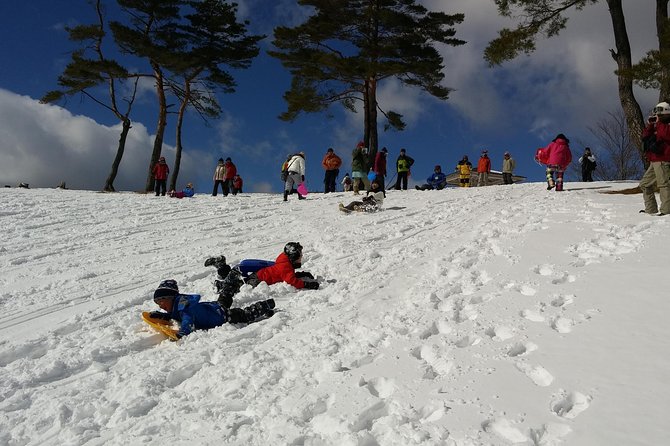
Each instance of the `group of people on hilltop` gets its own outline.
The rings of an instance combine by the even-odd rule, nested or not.
[[[237,172],[237,168],[229,156],[224,162],[224,158],[219,158],[213,177],[214,184],[213,189],[212,196],[217,196],[219,187],[221,185],[221,190],[224,196],[228,196],[229,192],[235,195],[242,192],[243,180]]]
[[[208,330],[227,323],[236,324],[248,324],[274,316],[275,310],[275,299],[262,300],[242,308],[233,308],[234,298],[244,284],[254,287],[263,282],[269,285],[284,282],[298,289],[319,290],[319,283],[309,271],[295,271],[302,268],[303,248],[299,242],[288,242],[275,261],[252,259],[246,259],[233,266],[227,265],[225,256],[210,257],[205,262],[205,267],[214,266],[218,272],[215,281],[218,297],[217,301],[201,302],[201,294],[182,294],[175,279],[162,280],[153,294],[154,303],[163,311],[154,311],[149,314],[151,318],[166,321],[176,320],[179,327],[175,338],[180,339],[196,330]]]
[[[236,195],[242,192],[243,181],[230,157],[225,160],[220,157],[215,168],[213,178],[214,183],[212,196],[217,196],[218,190],[220,185],[224,197],[229,194]],[[166,185],[168,175],[170,171],[164,156],[160,156],[159,160],[154,166],[152,170],[155,182],[155,196],[166,196]],[[167,195],[171,197],[178,198],[193,197],[195,193],[194,187],[192,183],[188,182],[185,188],[180,191],[171,190]]]

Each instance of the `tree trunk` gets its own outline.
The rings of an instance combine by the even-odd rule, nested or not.
[[[618,87],[620,102],[625,115],[630,137],[646,167],[648,163],[644,156],[642,145],[641,136],[644,124],[643,116],[639,104],[634,95],[632,78],[618,74]],[[610,50],[613,58],[617,63],[619,72],[626,72],[630,70],[632,65],[630,44],[627,32],[622,5],[622,0],[607,0],[615,37],[616,51]]]
[[[670,32],[668,20],[668,4],[669,0],[656,0],[656,21],[657,37],[662,62],[665,56],[670,54]],[[661,82],[659,94],[659,102],[670,100],[670,68],[664,64],[662,64],[662,69]]]
[[[105,185],[103,189],[106,192],[115,192],[115,187],[114,189],[113,183],[117,175],[119,166],[123,156],[125,149],[125,145],[128,133],[131,127],[131,120],[127,118],[122,121],[122,131],[120,135],[117,151],[115,158],[113,162],[111,171],[106,181]]]
[[[154,183],[153,166],[157,163],[162,151],[163,137],[167,121],[167,106],[163,78],[163,74],[161,68],[157,65],[152,63],[154,74],[156,81],[156,88],[159,104],[159,114],[152,155],[150,159],[149,170],[145,189],[148,193],[154,189]]]
[[[371,77],[368,81],[368,103],[369,125],[369,137],[370,163],[372,167],[378,148],[377,116],[377,114],[376,86],[377,87],[376,79]]]
[[[179,108],[176,126],[176,149],[174,165],[170,182],[169,190],[176,190],[176,185],[180,167],[182,148],[182,143],[181,139],[183,119],[190,99],[190,81],[185,82],[184,96]]]
[[[369,90],[368,81],[369,80],[365,79],[363,89],[364,111],[364,135],[363,140],[366,148],[370,148],[370,126],[369,103]]]

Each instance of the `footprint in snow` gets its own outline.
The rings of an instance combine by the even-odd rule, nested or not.
[[[533,310],[527,309],[521,311],[521,316],[526,319],[535,322],[543,322],[545,321],[545,317],[538,312]]]
[[[552,321],[551,325],[553,329],[560,333],[569,333],[572,331],[572,327],[574,323],[574,321],[570,319],[558,316]]]
[[[367,387],[368,391],[374,396],[384,399],[387,398],[393,394],[396,388],[394,380],[382,377],[377,377],[366,381],[363,378],[359,383],[359,385]]]
[[[490,327],[484,332],[495,341],[500,342],[509,339],[514,336],[514,332],[512,328],[507,326],[498,326],[494,327]]]
[[[536,273],[543,276],[549,276],[553,274],[554,272],[554,266],[550,264],[543,264],[535,267],[533,270]]]
[[[573,419],[589,407],[592,398],[579,392],[572,392],[568,393],[562,390],[561,393],[554,395],[551,405],[551,411],[562,418]]]
[[[541,387],[545,387],[550,385],[553,382],[554,378],[548,371],[541,366],[533,366],[527,363],[523,362],[518,362],[516,365],[517,369],[524,373],[527,376],[537,385]]]
[[[519,342],[514,344],[509,348],[507,353],[509,357],[514,357],[523,356],[532,352],[538,349],[537,345],[531,342]]]
[[[575,296],[570,294],[568,295],[560,295],[555,298],[551,301],[551,305],[555,307],[564,307],[573,303],[575,298]]]
[[[504,440],[513,444],[518,443],[527,443],[529,439],[522,431],[513,426],[511,422],[508,419],[501,417],[495,419],[486,421],[481,425],[484,431],[491,433]]]

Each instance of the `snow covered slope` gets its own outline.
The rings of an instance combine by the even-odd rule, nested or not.
[[[667,332],[670,219],[637,214],[643,203],[640,195],[608,195],[600,192],[631,187],[630,183],[568,183],[565,193],[549,192],[539,183],[437,191],[389,191],[383,213],[341,215],[336,204],[353,200],[352,194],[311,194],[307,200],[283,203],[279,195],[206,196],[182,200],[125,193],[107,194],[68,190],[0,189],[0,315],[0,445],[232,444],[237,445],[661,445],[670,438],[669,340]],[[151,295],[161,279],[176,278],[182,291],[203,294],[203,300],[215,300],[214,269],[202,266],[208,256],[225,254],[231,263],[246,258],[275,259],[287,241],[300,241],[304,247],[304,268],[322,279],[321,290],[297,290],[285,284],[244,288],[236,298],[236,306],[273,297],[280,311],[272,318],[246,327],[228,325],[170,343],[140,320],[140,311],[155,310]]]

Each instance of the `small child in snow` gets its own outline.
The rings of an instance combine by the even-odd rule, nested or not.
[[[189,334],[193,331],[201,329],[205,330],[220,326],[226,323],[252,323],[262,318],[271,317],[274,313],[275,303],[273,299],[257,302],[245,308],[224,308],[217,302],[200,302],[200,294],[180,294],[176,280],[170,279],[161,282],[159,286],[154,293],[154,301],[164,312],[157,311],[149,313],[151,317],[166,320],[175,320],[181,325],[176,337],[180,338]]]
[[[233,302],[233,296],[238,293],[243,284],[248,284],[255,288],[261,281],[271,285],[282,282],[288,283],[298,289],[308,289],[317,290],[320,286],[311,273],[305,271],[299,272],[294,271],[301,267],[303,247],[297,242],[289,242],[285,246],[283,251],[274,262],[263,260],[244,260],[234,267],[226,264],[225,256],[221,256],[209,258],[205,261],[205,266],[216,266],[219,279],[215,283],[219,296],[218,303],[225,308],[230,308]]]
[[[358,211],[367,212],[375,212],[381,209],[384,199],[384,192],[382,189],[378,180],[373,180],[370,186],[370,190],[368,190],[365,197],[360,201],[354,201],[345,206],[341,202],[339,205],[339,209],[344,212]]]
[[[172,197],[176,198],[193,197],[194,193],[194,191],[193,184],[189,182],[183,190],[179,192],[173,190],[169,192],[169,196]]]

